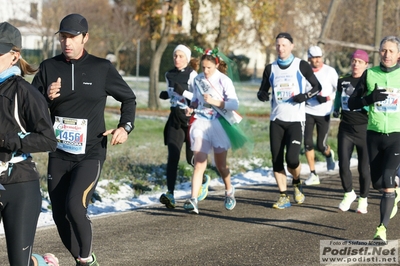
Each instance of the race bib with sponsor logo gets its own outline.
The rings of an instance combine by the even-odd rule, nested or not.
[[[85,153],[87,138],[87,126],[88,122],[87,119],[70,118],[55,116],[55,122],[53,126],[55,134],[57,141],[57,148],[66,152],[73,154],[83,154]]]

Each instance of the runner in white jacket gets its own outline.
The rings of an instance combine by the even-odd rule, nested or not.
[[[310,176],[305,182],[306,185],[316,185],[320,184],[319,177],[315,170],[315,158],[313,134],[315,125],[317,130],[317,148],[326,158],[327,166],[327,170],[330,171],[334,170],[335,166],[334,153],[326,141],[327,141],[330,124],[330,116],[333,110],[333,105],[336,93],[338,75],[335,69],[323,63],[322,51],[320,47],[316,46],[311,46],[308,51],[308,59],[315,75],[321,85],[322,89],[320,93],[306,102],[306,119],[304,135],[304,141],[305,153],[310,169]]]

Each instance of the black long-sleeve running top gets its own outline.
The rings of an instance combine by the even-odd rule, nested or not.
[[[0,84],[0,98],[1,102],[0,109],[0,162],[8,162],[15,156],[24,157],[22,161],[10,164],[7,170],[0,173],[0,184],[9,184],[30,181],[39,179],[39,174],[36,169],[36,165],[32,160],[30,153],[53,151],[56,149],[56,141],[45,100],[34,87],[19,76],[12,76]],[[19,118],[20,126],[15,118],[16,116]],[[15,105],[18,104],[17,108],[18,112],[15,112]]]
[[[77,119],[87,119],[87,135],[86,150],[84,154],[74,154],[58,149],[49,156],[74,161],[79,161],[83,159],[96,159],[105,160],[106,153],[107,137],[101,135],[106,131],[104,116],[104,112],[107,96],[111,96],[121,103],[121,115],[118,126],[122,125],[129,122],[134,125],[136,106],[136,97],[132,90],[122,78],[113,65],[107,60],[93,56],[84,51],[83,56],[77,60],[67,60],[63,54],[44,61],[40,64],[39,71],[35,76],[32,84],[46,97],[49,107],[53,124],[56,116]],[[47,94],[47,89],[50,84],[57,81],[58,76],[61,78],[61,85],[60,96],[50,101]]]

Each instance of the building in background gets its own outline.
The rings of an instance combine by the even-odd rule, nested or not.
[[[40,28],[40,24],[42,16],[42,12],[43,0],[0,0],[0,22],[6,21],[12,24],[17,27],[20,31],[22,36],[22,48],[29,50],[38,50],[42,49],[43,45]]]
[[[43,0],[0,0],[0,21],[9,21],[13,20],[20,21],[26,23],[32,23],[37,24],[37,22],[41,20]]]

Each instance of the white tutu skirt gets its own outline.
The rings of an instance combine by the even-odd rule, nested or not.
[[[214,150],[215,153],[219,153],[228,150],[231,146],[230,140],[227,135],[218,119],[210,120],[198,118],[191,124],[190,131],[190,137],[191,147],[192,151],[202,152],[207,154],[212,152]]]

